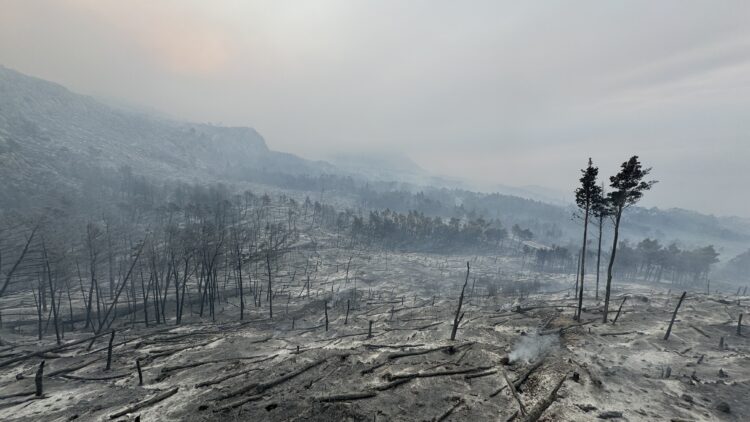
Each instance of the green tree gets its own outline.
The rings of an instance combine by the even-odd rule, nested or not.
[[[576,189],[575,194],[576,203],[583,213],[584,224],[580,271],[580,280],[578,296],[578,307],[576,319],[580,320],[581,316],[583,291],[584,291],[585,261],[587,245],[587,241],[589,218],[591,212],[592,206],[597,198],[601,196],[601,189],[597,184],[598,168],[593,166],[591,158],[589,158],[587,168],[581,170],[583,176],[579,179],[581,183],[580,187]]]
[[[598,236],[597,262],[596,267],[596,290],[595,297],[597,301],[599,298],[600,270],[603,230],[604,222],[606,216],[608,216],[609,208],[608,202],[606,196],[604,195],[603,182],[598,193],[592,200],[591,212],[597,220]]]
[[[612,189],[607,196],[611,216],[614,221],[614,225],[613,244],[608,267],[604,306],[603,311],[603,322],[607,324],[608,318],[608,310],[611,292],[611,287],[614,263],[616,256],[621,218],[624,210],[630,206],[636,204],[643,196],[644,192],[649,190],[657,181],[646,181],[642,180],[650,173],[651,168],[643,168],[637,156],[633,156],[627,161],[621,164],[620,172],[615,175],[610,177],[610,186]]]

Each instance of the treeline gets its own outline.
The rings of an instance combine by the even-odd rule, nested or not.
[[[731,259],[724,268],[721,275],[728,281],[738,282],[747,284],[750,283],[750,250],[747,250]]]
[[[444,219],[440,217],[430,217],[419,211],[410,211],[406,213],[398,213],[387,209],[383,211],[370,211],[367,217],[353,215],[351,222],[351,234],[355,240],[364,243],[375,241],[389,248],[439,252],[449,250],[454,251],[463,249],[492,248],[494,252],[499,248],[504,240],[508,238],[508,233],[499,220],[485,220],[480,217],[473,219],[461,220],[457,218]]]
[[[690,249],[682,249],[673,243],[668,246],[662,245],[658,240],[646,238],[634,245],[627,241],[621,241],[618,247],[617,265],[614,269],[614,273],[619,279],[632,280],[638,279],[653,282],[669,282],[681,285],[703,286],[714,264],[718,263],[719,254],[712,245]],[[524,254],[533,254],[534,262],[533,269],[540,272],[549,272],[566,273],[575,270],[578,252],[573,253],[569,247],[555,246],[548,248],[532,249],[525,250]],[[588,251],[587,273],[596,273],[597,256],[595,251]],[[602,262],[609,258],[609,254],[604,255]],[[742,258],[738,257],[737,262]]]
[[[552,248],[542,248],[535,250],[534,254],[535,262],[535,270],[540,272],[563,273],[571,272],[571,269],[575,271],[576,259],[578,257],[573,256],[569,248],[554,245]],[[531,253],[533,251],[529,250],[527,252]]]
[[[648,281],[658,282],[665,279],[680,285],[703,285],[707,279],[712,266],[719,262],[719,254],[712,245],[691,249],[682,249],[673,243],[668,246],[664,246],[657,240],[647,238],[633,246],[627,241],[621,242],[618,251],[618,264],[615,270],[618,277],[631,279],[638,278]]]
[[[383,210],[387,209],[399,213],[418,212],[430,217],[455,218],[462,220],[474,220],[480,217],[493,220],[502,220],[507,227],[516,224],[532,229],[539,237],[549,241],[559,241],[566,234],[564,224],[569,216],[565,208],[519,197],[494,193],[488,194],[459,189],[427,187],[420,187],[407,183],[379,181],[366,181],[351,177],[330,174],[308,175],[261,171],[257,169],[236,174],[237,178],[283,188],[312,192],[320,192],[325,196],[338,196],[351,199],[358,208]]]

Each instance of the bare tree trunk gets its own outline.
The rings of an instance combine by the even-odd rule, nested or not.
[[[99,334],[104,326],[110,315],[113,309],[116,305],[120,295],[123,289],[131,275],[134,268],[141,254],[147,240],[147,238],[144,238],[141,245],[138,250],[128,271],[127,274],[120,284],[113,301],[107,309],[107,310],[95,333]],[[107,326],[111,325],[111,321]]]
[[[581,319],[582,307],[582,302],[584,289],[585,269],[585,262],[587,247],[588,222],[589,218],[589,206],[587,203],[584,216],[584,226],[583,243],[581,252],[580,265],[580,288],[578,296],[578,303],[577,320],[580,321]]]
[[[740,313],[738,318],[738,322],[736,332],[737,336],[742,336],[741,330],[742,328],[742,321],[743,315],[744,314]]]
[[[109,296],[111,299],[114,289],[114,284],[113,261],[113,256],[111,236],[110,228],[110,224],[106,222],[106,233],[107,239],[108,257],[109,279]]]
[[[140,272],[142,292],[144,314],[145,326],[149,328],[148,307],[148,293],[149,289],[145,285],[142,269]],[[149,281],[149,287],[151,282],[151,278]]]
[[[55,290],[53,284],[50,265],[46,247],[44,241],[42,241],[43,253],[44,258],[47,277],[49,290],[51,299],[52,310],[53,316],[53,321],[56,337],[56,341],[58,345],[61,344],[61,340],[59,327],[57,305],[55,296]]]
[[[138,374],[139,382],[139,384],[137,385],[142,386],[143,384],[143,377],[141,368],[140,363],[140,358],[136,358],[136,366]]]
[[[664,340],[668,340],[669,337],[671,333],[673,325],[677,315],[677,313],[686,295],[686,292],[683,292],[674,311],[669,325],[666,333],[664,337]]]
[[[36,389],[35,393],[36,397],[41,397],[43,394],[43,376],[45,361],[42,361],[40,364],[35,376],[35,385]]]
[[[625,296],[622,301],[619,307],[615,317],[612,323],[613,325],[616,324],[617,321],[619,317],[623,306],[627,298],[627,296]]]
[[[10,282],[14,274],[28,252],[30,245],[39,226],[37,224],[32,230],[19,257],[11,268],[6,275],[2,288],[0,288],[0,297],[2,297]]]
[[[268,291],[269,313],[269,318],[272,319],[273,317],[272,300],[273,302],[272,287],[272,277],[270,259],[270,255],[267,251],[266,257],[268,276]]]
[[[37,294],[37,290],[32,287],[32,291],[37,311],[38,323],[37,321],[38,335],[38,340],[42,340],[43,336],[42,324],[43,317],[41,304],[39,295]],[[40,281],[40,289],[43,288]]]
[[[237,270],[239,287],[240,305],[240,320],[244,320],[244,312],[245,308],[244,297],[243,285],[242,270],[242,257],[241,252],[239,246],[236,249],[236,254],[238,262],[237,263]]]
[[[461,314],[461,309],[464,297],[464,292],[467,285],[470,271],[470,265],[467,260],[467,271],[465,281],[462,288],[456,312],[454,319],[454,323],[452,328],[450,340],[454,342],[459,324],[463,318],[463,314]]]
[[[599,290],[600,272],[601,250],[602,241],[603,221],[604,216],[603,215],[599,217],[598,236],[597,264],[596,281],[596,294],[595,298],[598,302],[599,296]]]
[[[607,281],[605,292],[605,300],[603,310],[603,323],[608,323],[608,311],[611,292],[611,286],[613,275],[613,268],[616,256],[617,246],[619,238],[619,228],[622,212],[622,208],[617,209],[614,230],[613,245],[608,266]]]
[[[112,330],[108,345],[107,363],[106,364],[105,371],[109,371],[111,369],[112,353],[113,343],[115,336],[115,330]]]

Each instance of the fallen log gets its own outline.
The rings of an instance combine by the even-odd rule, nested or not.
[[[540,360],[531,366],[520,376],[513,382],[514,388],[519,392],[521,386],[535,370],[539,368],[542,364],[544,360]],[[497,390],[490,394],[490,397],[494,397],[504,390],[507,386],[502,386]]]
[[[383,384],[373,387],[375,390],[382,391],[388,390],[396,387],[403,384],[410,382],[412,379],[401,379],[393,381]]]
[[[482,372],[474,374],[469,374],[464,376],[464,379],[471,379],[483,377],[495,374],[499,371],[497,370],[490,370],[488,371]]]
[[[458,370],[449,370],[433,372],[422,372],[401,374],[391,375],[386,375],[389,380],[409,379],[420,378],[425,378],[443,376],[448,376],[464,374],[477,372],[486,370],[492,367],[479,367],[475,368],[471,368]]]
[[[37,356],[45,354],[62,350],[79,344],[84,343],[105,335],[109,335],[111,333],[101,333],[96,335],[86,338],[66,343],[66,344],[51,347],[37,351],[27,353],[23,355],[0,362],[0,368],[7,366],[14,363],[18,362]]]
[[[260,368],[251,368],[246,370],[231,374],[211,380],[202,382],[195,385],[196,388],[200,388],[217,384],[227,380],[233,378],[255,371],[262,369]]]
[[[412,350],[401,352],[396,352],[391,354],[387,356],[386,360],[380,363],[374,365],[361,371],[361,375],[371,373],[375,370],[387,364],[388,361],[412,356],[417,356],[443,350],[454,351],[458,348],[464,346],[474,344],[473,343],[467,343],[463,345],[457,346],[450,345],[427,349],[417,350]]]
[[[298,376],[307,371],[324,363],[328,358],[324,358],[310,363],[299,369],[268,382],[264,383],[253,383],[218,397],[214,400],[218,401],[225,400],[245,393],[254,390],[260,393]]]
[[[383,330],[388,331],[419,331],[439,325],[443,323],[441,320],[437,322],[418,327],[404,327],[386,328]]]
[[[459,407],[463,404],[465,403],[463,399],[459,399],[452,407],[445,412],[439,417],[434,420],[437,422],[441,422],[445,420]]]
[[[399,349],[410,347],[420,347],[425,345],[423,344],[404,344],[392,345],[370,344],[363,344],[362,346],[372,349],[382,348]]]
[[[638,332],[636,331],[626,331],[624,332],[614,332],[606,333],[602,333],[599,335],[603,337],[610,336],[616,336],[634,334]]]
[[[76,371],[92,364],[99,359],[92,359],[94,360],[87,361],[80,364],[74,365],[64,368],[63,368],[50,372],[44,375],[49,378],[59,375],[65,374]]]
[[[710,335],[709,335],[699,328],[692,324],[688,324],[690,325],[688,326],[692,328],[701,334],[705,337],[707,338],[711,338]]]
[[[257,386],[257,390],[260,392],[267,390],[283,383],[300,375],[305,372],[326,362],[327,358],[322,358],[307,365],[293,372],[280,377],[274,380],[264,383],[262,383]]]
[[[541,367],[544,361],[545,360],[541,359],[531,366],[519,377],[515,380],[513,384],[516,390],[520,392],[520,387],[526,382],[531,374],[540,367]]]
[[[215,330],[213,331],[199,331],[171,336],[165,337],[159,337],[155,338],[145,344],[151,344],[161,342],[173,342],[190,336],[207,335],[220,334],[225,333],[222,331]]]
[[[455,348],[455,346],[450,345],[448,346],[443,346],[434,348],[419,350],[406,351],[402,352],[398,352],[390,354],[387,358],[389,360],[399,359],[404,357],[415,356],[426,354],[438,351],[451,350]]]
[[[35,395],[35,391],[26,391],[28,392],[11,393],[13,394],[4,395],[0,395],[0,400],[4,400],[10,398],[20,397],[27,396]]]
[[[231,361],[250,360],[254,361],[250,363],[257,363],[269,360],[275,358],[277,355],[268,356],[260,355],[259,356],[226,358],[213,360],[193,362],[181,365],[171,366],[166,366],[161,368],[161,373],[164,374],[181,370],[188,369],[200,366],[209,364],[222,363]]]
[[[187,346],[171,349],[162,349],[154,351],[148,351],[149,354],[146,359],[150,361],[155,360],[153,359],[169,356],[182,351],[198,347],[202,347],[219,340],[217,337],[211,340],[203,343],[187,345]]]
[[[523,422],[536,422],[542,415],[552,404],[557,398],[557,394],[559,390],[567,378],[567,374],[566,373],[556,385],[547,397],[546,397],[534,406],[525,417],[520,420]]]
[[[591,319],[591,320],[584,322],[577,323],[562,327],[543,331],[539,332],[539,335],[562,334],[565,331],[569,329],[590,324],[595,322],[599,319]]]
[[[109,415],[109,419],[115,419],[125,415],[131,413],[164,400],[170,397],[178,392],[179,387],[175,387],[171,389],[156,395],[149,399],[142,401],[113,414]]]
[[[0,409],[2,409],[22,404],[27,403],[34,400],[43,399],[47,397],[43,395],[39,396],[34,395],[32,396],[22,400],[0,404]]]
[[[504,369],[501,369],[503,377],[513,397],[518,404],[521,415],[524,416],[528,413],[527,412],[523,403],[518,395],[517,388],[514,388],[514,384],[510,380],[507,375]]]
[[[125,378],[131,374],[126,373],[124,374],[119,374],[107,376],[99,377],[89,377],[79,376],[68,374],[64,374],[60,376],[63,378],[74,380],[87,381],[102,381]]]
[[[363,375],[374,372],[377,369],[384,366],[388,363],[387,359],[386,361],[381,362],[372,366],[361,371],[360,374]]]
[[[365,399],[375,397],[378,393],[370,391],[372,392],[348,393],[336,395],[324,396],[314,398],[315,401],[324,402],[332,402],[351,401]]]

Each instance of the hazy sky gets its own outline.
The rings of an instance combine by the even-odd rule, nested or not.
[[[191,120],[256,127],[272,148],[318,159],[339,151],[391,150],[406,154],[427,170],[450,176],[511,185],[539,185],[569,192],[590,155],[606,175],[616,172],[618,163],[638,153],[660,181],[643,205],[674,206],[721,214],[750,215],[750,2],[746,1],[412,1],[206,1],[0,0],[0,64],[65,85],[77,92],[126,100]]]

